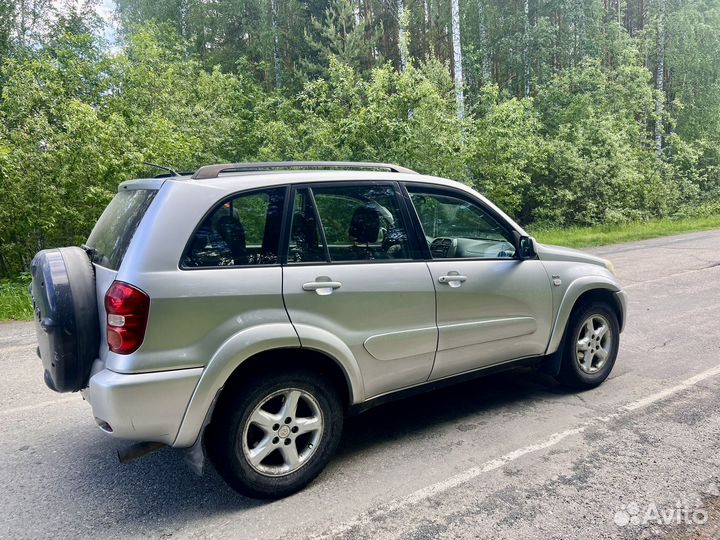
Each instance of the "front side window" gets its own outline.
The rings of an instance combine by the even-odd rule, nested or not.
[[[286,188],[281,187],[248,192],[225,201],[212,211],[198,228],[189,244],[183,260],[183,267],[213,267],[278,264],[280,231]]]
[[[409,186],[407,188],[423,229],[433,259],[450,258],[512,258],[516,255],[511,233],[479,205],[453,192],[440,189]]]
[[[295,200],[291,240],[288,260],[290,264],[322,261],[343,262],[408,259],[412,257],[408,241],[408,236],[394,188],[388,185],[356,185],[349,186],[320,186],[298,190]]]

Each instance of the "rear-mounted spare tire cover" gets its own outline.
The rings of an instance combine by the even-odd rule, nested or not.
[[[48,387],[58,392],[68,392],[77,391],[87,386],[90,371],[93,361],[98,357],[100,336],[94,272],[91,262],[83,249],[76,247],[65,247],[40,251],[34,258],[31,264],[32,283],[31,288],[36,332],[39,346],[38,351],[45,369],[44,378]]]

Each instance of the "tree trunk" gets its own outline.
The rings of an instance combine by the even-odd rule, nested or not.
[[[461,39],[460,20],[459,0],[452,0],[451,9],[452,42],[453,46],[453,74],[457,107],[457,115],[461,120],[464,116],[463,70],[462,61]]]
[[[657,55],[657,63],[655,84],[656,88],[656,102],[655,111],[656,115],[655,126],[655,137],[656,151],[658,156],[662,156],[663,142],[663,122],[665,99],[665,86],[664,82],[665,74],[665,0],[660,0],[660,3],[657,26],[657,39],[656,43]]]
[[[189,39],[188,24],[188,4],[187,0],[181,0],[179,5],[180,31],[181,36],[185,39]]]
[[[491,80],[491,75],[490,52],[487,35],[485,12],[483,0],[478,0],[479,39],[482,56],[482,62],[481,66],[482,74],[482,84],[488,84]]]
[[[273,58],[275,81],[275,86],[278,90],[282,87],[281,70],[281,65],[279,41],[278,7],[278,0],[271,0],[271,22],[273,38]]]
[[[530,92],[530,69],[529,46],[529,33],[530,27],[529,4],[529,0],[524,0],[524,26],[523,49],[524,91],[524,96],[529,98]]]
[[[570,62],[570,67],[575,67],[576,63],[581,60],[583,52],[583,47],[585,43],[586,33],[586,25],[584,0],[575,0],[574,9],[575,13],[574,15],[575,37]]]
[[[397,0],[398,33],[398,44],[400,63],[400,69],[402,73],[407,69],[408,53],[407,20],[404,8],[403,0]]]

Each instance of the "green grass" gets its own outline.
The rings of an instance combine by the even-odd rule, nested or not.
[[[0,321],[11,320],[31,320],[33,315],[30,297],[28,290],[28,283],[11,281],[0,280]]]
[[[666,219],[617,225],[611,225],[591,227],[578,227],[543,229],[534,229],[529,226],[529,232],[541,243],[560,245],[570,247],[589,247],[640,240],[690,232],[700,231],[720,228],[720,215],[702,217],[677,219]]]

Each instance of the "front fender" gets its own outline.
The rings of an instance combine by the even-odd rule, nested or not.
[[[591,275],[577,278],[568,286],[560,303],[547,349],[545,354],[551,354],[557,351],[562,340],[564,332],[569,320],[570,315],[579,297],[590,290],[605,289],[614,293],[620,292],[621,290],[617,283],[610,279],[603,276]]]

